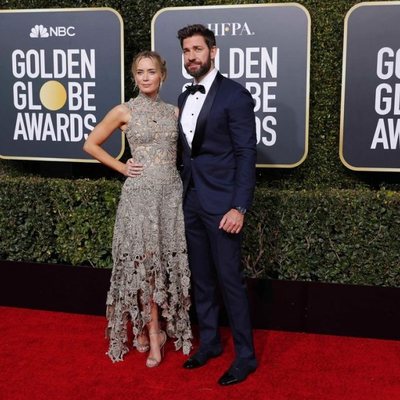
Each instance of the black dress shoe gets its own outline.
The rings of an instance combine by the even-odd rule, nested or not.
[[[224,373],[218,381],[219,385],[226,386],[236,384],[241,382],[245,380],[248,376],[248,375],[256,370],[256,364],[252,365],[238,366],[232,365],[229,370]]]
[[[203,352],[199,351],[192,356],[183,364],[183,368],[188,369],[194,369],[202,366],[206,364],[210,358],[214,358],[218,356],[223,352],[215,352],[217,353],[209,352]]]

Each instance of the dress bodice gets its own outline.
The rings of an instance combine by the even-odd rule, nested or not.
[[[178,136],[177,125],[177,119],[175,115],[174,106],[166,103],[159,99],[153,100],[140,93],[138,97],[131,99],[125,104],[131,112],[131,118],[125,131],[126,138],[127,138],[134,161],[144,165],[144,171],[141,177],[145,178],[159,174],[159,178],[165,178],[173,172],[175,177],[176,168],[177,136]]]

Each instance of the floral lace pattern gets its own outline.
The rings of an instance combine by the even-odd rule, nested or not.
[[[190,273],[188,265],[182,206],[182,185],[176,166],[177,121],[174,112],[174,107],[159,100],[154,101],[142,95],[125,103],[131,112],[131,118],[125,132],[133,159],[144,165],[143,173],[139,177],[127,178],[123,186],[115,222],[112,252],[114,261],[110,289],[107,296],[107,311],[108,327],[107,332],[110,342],[108,354],[113,361],[122,361],[125,354],[129,351],[128,342],[128,330],[131,326],[135,346],[139,334],[151,319],[150,313],[152,301],[156,303],[165,322],[167,335],[174,338],[176,350],[182,349],[184,354],[189,354],[192,336],[188,311],[190,306]]]

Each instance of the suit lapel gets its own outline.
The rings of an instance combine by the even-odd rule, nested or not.
[[[211,109],[220,84],[223,78],[219,72],[211,86],[197,120],[196,128],[192,143],[192,153],[191,153],[193,157],[197,155],[199,151],[204,138],[205,131],[207,120],[208,115]]]
[[[179,118],[178,116],[179,132],[181,139],[181,141],[186,148],[186,149],[190,154],[191,150],[189,144],[187,141],[186,135],[184,134],[183,129],[181,123],[181,118],[184,106],[188,97],[189,93],[188,91],[184,91],[178,98]]]
[[[185,91],[180,94],[178,98],[179,117],[179,121],[180,121],[184,106],[188,97],[189,93],[186,89]]]

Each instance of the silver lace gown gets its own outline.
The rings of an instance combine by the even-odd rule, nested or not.
[[[144,171],[139,177],[127,178],[123,186],[115,222],[112,252],[114,262],[107,302],[108,335],[110,340],[108,354],[113,361],[122,361],[124,355],[129,351],[128,342],[128,329],[132,328],[134,346],[138,336],[149,321],[152,300],[158,304],[160,312],[165,322],[168,336],[174,338],[176,350],[182,349],[184,354],[189,354],[192,336],[188,311],[190,306],[190,274],[188,265],[182,206],[182,183],[176,168],[177,121],[174,112],[174,107],[159,100],[154,101],[141,94],[125,104],[131,112],[131,118],[125,132],[134,161],[144,164]]]

